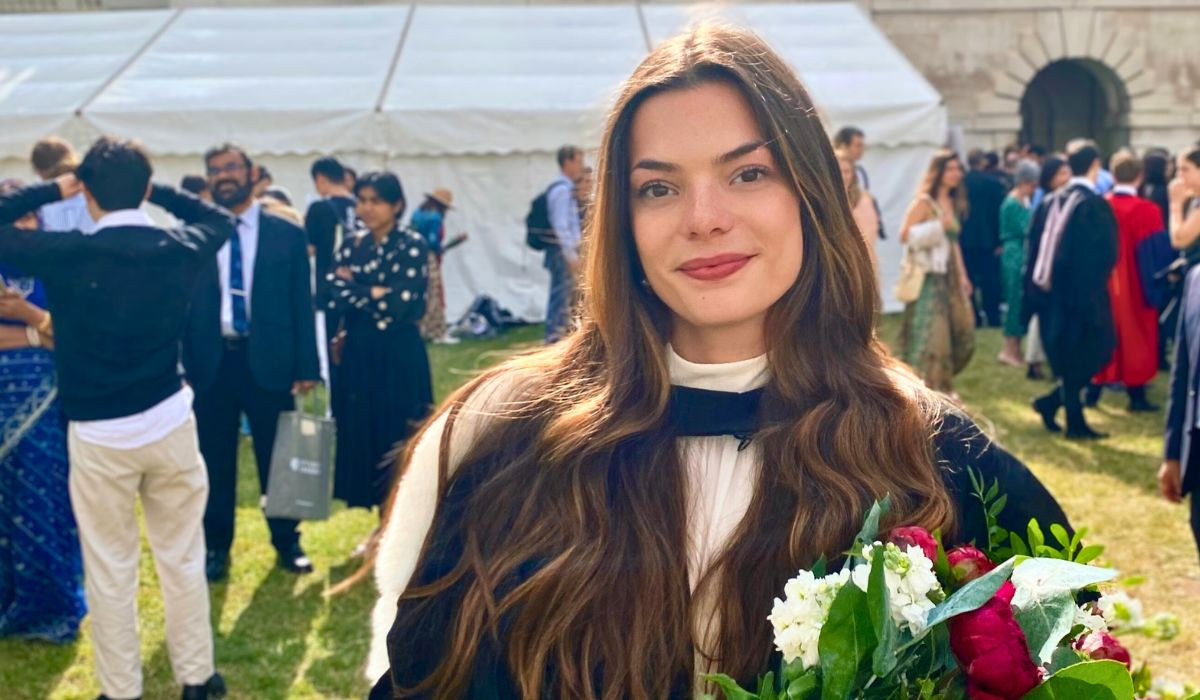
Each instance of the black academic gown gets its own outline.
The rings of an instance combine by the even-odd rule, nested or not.
[[[1107,365],[1115,349],[1116,337],[1107,284],[1117,259],[1118,243],[1117,222],[1107,202],[1087,187],[1074,185],[1043,200],[1035,214],[1030,228],[1025,278],[1026,294],[1022,309],[1026,322],[1033,315],[1037,314],[1042,342],[1051,368],[1068,385],[1081,386]],[[1039,252],[1049,208],[1055,198],[1066,197],[1073,192],[1079,192],[1083,198],[1072,213],[1064,229],[1052,266],[1050,291],[1045,291],[1033,284],[1032,275]]]
[[[989,483],[996,479],[1009,501],[997,520],[1003,528],[1024,533],[1031,518],[1037,518],[1044,531],[1055,522],[1071,528],[1056,500],[1020,461],[991,441],[965,415],[947,415],[934,439],[935,455],[958,513],[958,535],[945,543],[948,547],[987,540],[987,525],[981,503],[974,494],[968,470],[975,469]],[[431,674],[440,662],[448,641],[447,635],[466,588],[465,580],[431,600],[400,600],[399,607],[407,612],[420,610],[417,624],[406,624],[398,617],[388,636],[389,671],[380,678],[369,695],[369,700],[388,700],[397,696],[396,687],[412,687]],[[426,585],[451,572],[462,553],[463,542],[460,524],[475,486],[487,477],[477,465],[468,465],[455,474],[438,507],[426,555],[409,586]],[[732,435],[745,439],[749,422],[743,412],[757,402],[745,400],[749,394],[759,394],[761,390],[738,395],[698,390],[683,390],[691,395],[681,402],[677,386],[672,407],[679,435]],[[465,697],[501,700],[517,700],[520,696],[504,658],[502,644],[488,638],[481,644]],[[673,683],[669,700],[684,700],[694,697],[693,677],[681,672]],[[713,414],[724,427],[708,428],[703,414]],[[521,579],[531,575],[539,565],[535,562],[528,563]],[[547,681],[553,681],[554,668],[547,668]],[[520,581],[509,581],[500,587],[506,590]],[[506,633],[502,621],[499,637],[502,641]]]

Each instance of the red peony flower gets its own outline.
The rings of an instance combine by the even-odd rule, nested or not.
[[[1011,603],[1015,590],[1011,582],[1006,582],[986,604],[977,610],[954,617],[949,620],[950,641],[952,650],[967,679],[967,691],[971,700],[1018,700],[1041,682],[1041,672],[1031,658],[1023,631],[1014,619]]]
[[[954,579],[960,585],[965,584],[982,576],[996,567],[981,550],[969,545],[955,548],[947,552],[947,558]]]
[[[887,540],[903,548],[911,545],[920,547],[930,560],[937,561],[937,540],[926,530],[920,527],[911,526],[892,529]]]
[[[1075,649],[1084,653],[1094,660],[1114,660],[1125,664],[1128,668],[1132,668],[1130,654],[1117,639],[1107,632],[1103,631],[1094,631],[1076,641],[1074,645]]]

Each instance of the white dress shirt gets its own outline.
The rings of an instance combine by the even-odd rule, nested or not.
[[[90,421],[72,421],[76,436],[83,441],[114,449],[136,449],[163,439],[187,421],[191,414],[193,395],[192,390],[186,384],[178,391],[145,411],[120,418]],[[143,212],[137,209],[128,209],[110,212],[97,221],[92,234],[109,227],[130,226],[154,227],[153,221]]]
[[[259,236],[259,226],[261,205],[255,202],[238,217],[237,233],[239,237],[242,256],[243,289],[245,293],[245,308],[248,322],[252,317],[251,307],[253,279]],[[229,284],[231,252],[231,244],[228,240],[218,251],[217,260],[221,295],[220,320],[223,336],[234,337],[238,335],[233,326],[232,301]]]
[[[1111,190],[1112,194],[1117,195],[1138,196],[1137,190],[1134,186],[1126,184],[1115,184]]]
[[[739,452],[740,439],[730,436],[678,437],[677,444],[686,475],[688,537],[687,554],[689,581],[692,591],[722,550],[748,508],[758,478],[761,455],[759,444],[753,441]],[[398,488],[387,527],[381,537],[375,575],[380,595],[372,616],[373,633],[366,669],[367,679],[375,681],[388,669],[386,638],[395,617],[397,600],[407,587],[434,517],[438,496],[437,486],[440,446],[447,416],[443,413],[420,438]],[[771,374],[766,356],[725,364],[696,364],[683,359],[668,345],[668,368],[672,384],[708,390],[743,393],[766,385]],[[451,434],[449,462],[451,472],[486,427],[490,416],[503,409],[504,396],[514,393],[511,380],[503,376],[471,396],[458,415]],[[698,626],[693,633],[698,643],[711,642],[718,629],[715,600],[699,602],[713,612],[696,616]],[[698,649],[696,657],[697,688],[703,688],[702,677],[706,663]]]
[[[85,197],[83,193],[79,193],[69,198],[43,206],[38,210],[39,225],[42,230],[59,232],[78,230],[84,233],[90,233],[97,229],[99,223],[93,221],[87,206]]]

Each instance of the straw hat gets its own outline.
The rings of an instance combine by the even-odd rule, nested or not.
[[[431,193],[427,193],[426,197],[440,203],[448,209],[452,209],[453,196],[452,192],[446,188],[436,188]]]

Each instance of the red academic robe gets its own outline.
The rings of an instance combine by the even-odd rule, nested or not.
[[[1157,344],[1158,323],[1156,309],[1146,301],[1142,289],[1136,256],[1136,246],[1145,238],[1163,229],[1161,214],[1156,205],[1143,198],[1125,194],[1111,194],[1107,197],[1118,224],[1118,258],[1109,280],[1108,285],[1117,338],[1117,345],[1111,361],[1094,379],[1095,383],[1120,383],[1128,387],[1138,387],[1149,383],[1158,371]]]

